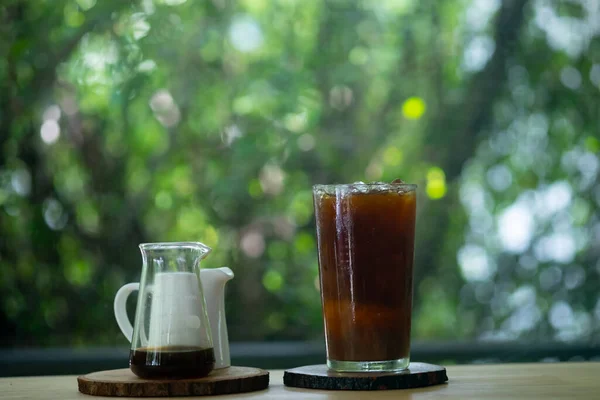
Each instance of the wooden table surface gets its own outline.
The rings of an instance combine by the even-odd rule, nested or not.
[[[334,391],[318,391],[290,388],[285,387],[282,382],[283,370],[271,371],[269,390],[238,395],[230,395],[211,397],[222,399],[283,399],[287,400],[304,399],[342,399],[346,400],[361,399],[409,399],[413,400],[426,399],[516,399],[600,399],[600,362],[587,362],[589,363],[518,364],[447,366],[449,382],[443,385],[420,389],[364,392]],[[47,376],[35,377],[0,378],[0,398],[4,400],[13,399],[89,399],[93,397],[78,393],[76,376]]]

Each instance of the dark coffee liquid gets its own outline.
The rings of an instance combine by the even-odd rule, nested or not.
[[[214,352],[212,348],[207,349],[198,347],[188,346],[166,346],[164,347],[140,348],[130,351],[130,368],[134,374],[142,378],[183,378],[202,377],[206,376],[213,370],[215,362]]]
[[[374,361],[395,360],[409,357],[411,323],[413,260],[416,200],[414,192],[400,193],[392,191],[366,194],[353,192],[315,197],[315,207],[319,253],[319,265],[328,359],[339,361]]]

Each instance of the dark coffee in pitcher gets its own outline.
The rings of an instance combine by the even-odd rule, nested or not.
[[[206,376],[213,370],[215,363],[214,348],[204,348],[192,346],[166,346],[162,347],[143,347],[130,351],[130,368],[134,374],[142,378],[146,378],[150,379],[155,378],[171,379],[192,378],[198,378]]]

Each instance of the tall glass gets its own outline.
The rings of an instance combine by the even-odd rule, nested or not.
[[[406,184],[347,184],[343,185],[315,185],[313,189],[318,245],[320,280],[327,352],[327,365],[335,371],[396,371],[406,369],[409,363],[411,318],[413,285],[413,262],[416,209],[416,185]]]

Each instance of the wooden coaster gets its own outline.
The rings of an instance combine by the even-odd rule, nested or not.
[[[410,364],[408,369],[400,372],[389,372],[385,373],[369,372],[348,373],[329,370],[326,365],[314,365],[295,368],[284,371],[284,385],[294,387],[312,389],[337,390],[385,390],[415,388],[441,384],[445,383],[448,379],[445,368],[437,365],[415,362]]]
[[[77,378],[80,392],[88,395],[126,397],[147,397],[194,396],[215,395],[248,392],[266,389],[269,384],[269,372],[256,368],[231,366],[231,367],[212,371],[209,376],[203,378],[172,380],[150,380],[140,378],[133,374],[130,369],[121,369],[96,372],[81,376]]]

